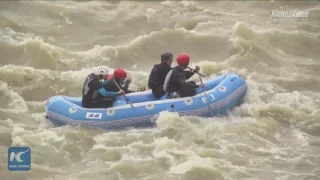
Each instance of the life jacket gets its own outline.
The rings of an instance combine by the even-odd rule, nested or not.
[[[151,72],[149,76],[148,83],[148,87],[151,89],[154,85],[155,83],[154,74],[157,68],[158,64],[156,65],[154,65],[153,70],[152,68]]]
[[[167,74],[166,81],[166,85],[164,85],[165,89],[164,87],[165,92],[171,93],[174,92],[179,92],[181,89],[179,74],[184,72],[180,67],[176,66],[176,67],[172,69],[170,73]]]
[[[86,79],[83,85],[82,92],[83,100],[87,102],[89,101],[93,101],[98,95],[100,93],[96,90],[92,89],[89,87],[89,83],[94,80],[99,80],[98,76],[97,76],[93,74],[89,74]]]

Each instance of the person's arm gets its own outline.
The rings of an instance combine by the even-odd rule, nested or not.
[[[180,85],[183,87],[187,87],[198,88],[199,86],[199,85],[187,83],[185,77],[183,73],[179,73],[178,77],[179,79]]]
[[[97,81],[93,80],[95,81],[91,81],[88,86],[91,88],[92,88],[99,91],[102,96],[107,97],[112,97],[120,95],[120,93],[118,92],[114,92],[106,91],[106,90],[103,86],[103,85],[108,83],[108,81],[100,82],[101,81]]]
[[[185,77],[185,79],[188,79],[192,77],[195,73],[191,71],[184,71]]]
[[[126,94],[129,93],[135,92],[136,91],[129,90],[128,87],[130,82],[126,82],[122,85],[120,85],[120,87]]]
[[[101,94],[105,97],[114,97],[120,95],[120,94],[121,93],[117,92],[106,91],[105,88],[101,88],[98,90],[100,93]]]
[[[130,83],[130,81],[126,80],[123,85],[120,85],[121,89],[125,91],[128,91],[128,87]]]

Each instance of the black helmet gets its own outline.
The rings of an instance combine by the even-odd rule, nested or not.
[[[169,52],[164,52],[166,53],[161,54],[161,61],[166,61],[173,58],[173,54]]]

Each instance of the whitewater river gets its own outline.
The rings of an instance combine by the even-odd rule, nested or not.
[[[192,180],[320,180],[320,3],[316,1],[283,2],[269,1],[222,1],[218,2],[196,1],[130,1],[116,2],[94,1],[85,2],[67,1],[0,1],[0,180]],[[242,105],[232,110],[230,116],[213,118],[181,117],[173,113],[161,113],[154,128],[112,132],[82,127],[54,127],[45,117],[45,103],[48,98],[55,95],[81,96],[81,91],[84,79],[96,66],[105,65],[112,70],[118,67],[127,69],[133,80],[131,87],[135,89],[147,86],[148,75],[154,64],[160,62],[160,53],[171,51],[175,56],[182,52],[190,54],[192,67],[199,65],[203,74],[214,76],[227,72],[236,72],[246,79],[248,86],[248,92]],[[14,172],[8,170],[8,150],[9,146],[26,146],[31,148],[31,170],[26,172]],[[283,17],[283,12],[301,10],[305,17]]]

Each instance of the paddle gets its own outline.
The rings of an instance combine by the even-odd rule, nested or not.
[[[204,96],[206,99],[206,103],[210,112],[211,116],[213,116],[213,114],[210,106],[208,100],[205,89],[206,88],[202,87],[204,95]],[[205,76],[198,72],[195,72],[194,69],[193,69],[189,67],[187,68],[198,74],[199,76],[199,78],[202,85],[203,83],[201,76],[204,77],[205,77]]]
[[[206,77],[206,76],[198,72],[195,72],[196,73],[200,76],[202,77]],[[193,69],[189,67],[187,68],[194,72],[194,70],[195,69]]]
[[[136,110],[130,101],[125,95],[126,94],[123,94],[124,98],[125,98],[127,103],[129,103],[132,108],[136,111]],[[114,83],[115,83],[119,90],[122,90],[118,84],[115,80],[116,79],[113,79]]]

